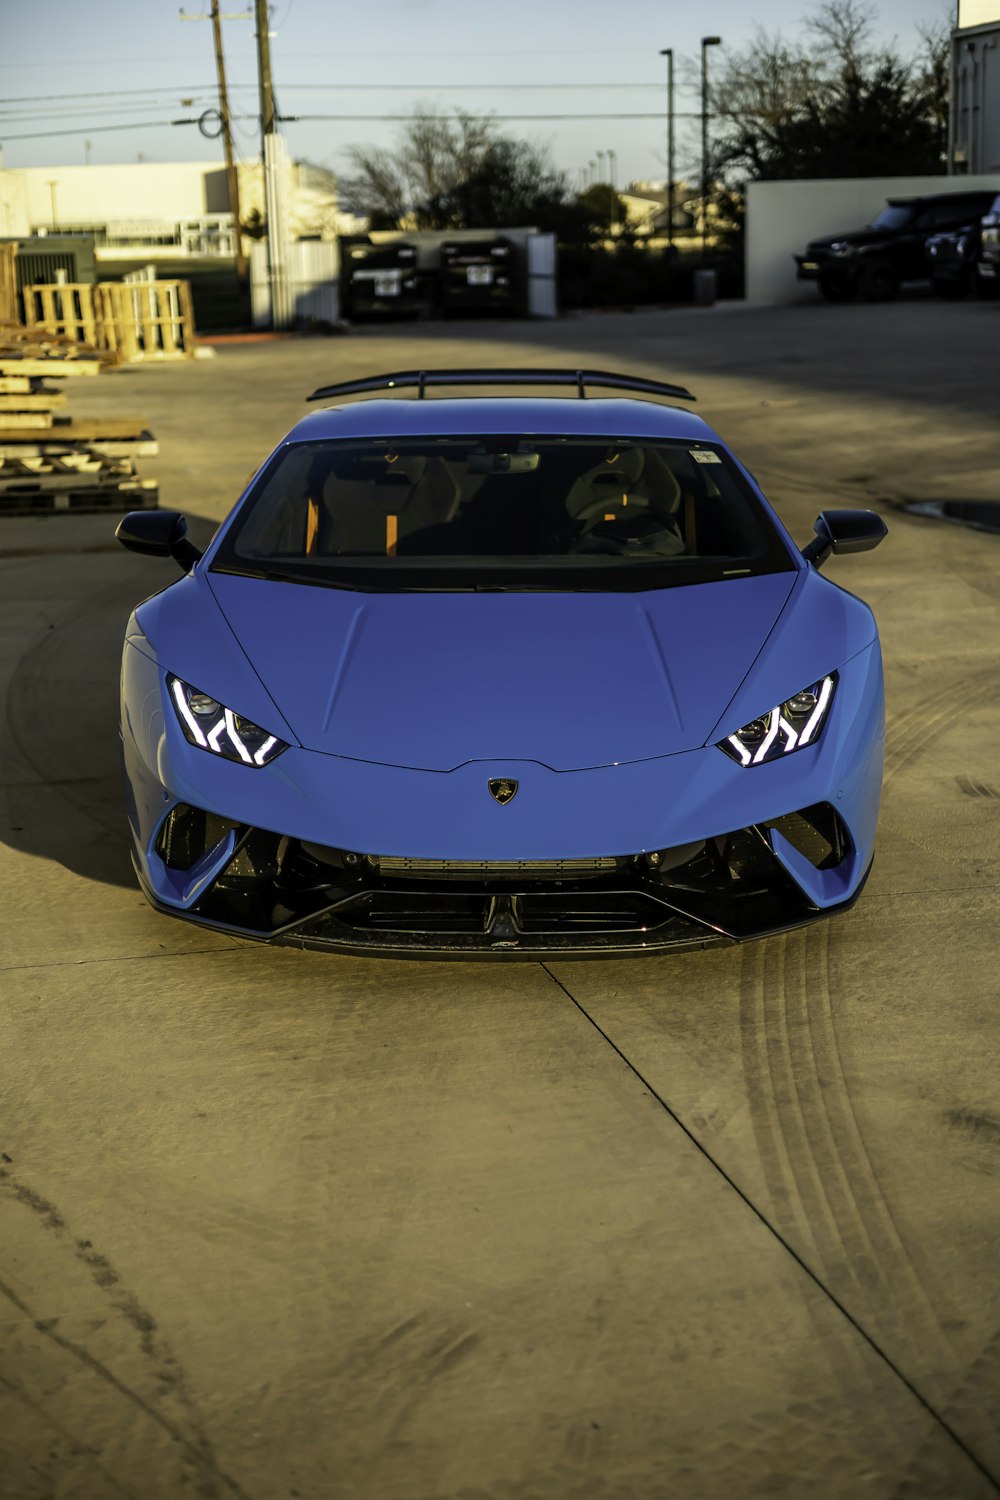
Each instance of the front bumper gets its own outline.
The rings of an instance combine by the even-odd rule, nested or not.
[[[162,670],[135,646],[127,646],[123,663],[122,747],[135,868],[148,899],[162,912],[259,941],[398,957],[562,958],[630,954],[739,942],[795,928],[852,905],[871,864],[882,767],[883,723],[881,666],[877,643],[840,669],[837,695],[819,742],[780,761],[744,770],[713,746],[658,759],[559,773],[533,762],[472,762],[448,772],[409,770],[291,748],[260,771],[222,760],[187,745],[166,700]],[[500,807],[485,790],[492,777],[513,777],[521,783],[515,800]]]
[[[797,279],[816,283],[822,282],[847,288],[854,287],[857,283],[860,271],[860,259],[857,255],[837,256],[822,253],[814,254],[807,253],[803,256],[795,256]]]
[[[219,872],[203,882],[183,910],[158,898],[135,865],[148,899],[160,910],[210,928],[269,943],[387,957],[525,959],[613,956],[737,943],[801,927],[854,904],[867,875],[844,881],[857,864],[842,822],[828,805],[784,818],[772,828],[751,828],[676,851],[656,851],[652,859],[683,862],[663,871],[645,855],[572,862],[522,862],[520,870],[482,861],[471,871],[467,862],[387,860],[317,847],[255,829],[217,827],[218,842],[206,853]],[[793,880],[776,852],[786,835],[797,840],[799,857],[820,875],[838,877],[847,896],[822,908]],[[189,874],[169,867],[170,825],[200,815],[180,805],[163,825],[156,853],[168,874]]]

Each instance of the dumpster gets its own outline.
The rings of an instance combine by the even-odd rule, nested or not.
[[[515,246],[501,235],[482,240],[444,241],[440,247],[440,299],[443,312],[481,313],[488,312],[509,314],[517,311],[518,292],[516,272]]]
[[[341,288],[344,313],[349,318],[372,316],[405,318],[419,315],[424,305],[424,293],[417,265],[417,249],[403,240],[377,245],[368,240],[341,240]]]

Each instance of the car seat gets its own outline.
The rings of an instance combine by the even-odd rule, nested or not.
[[[601,462],[584,471],[571,486],[564,506],[577,528],[575,550],[635,552],[657,556],[675,555],[685,549],[678,520],[682,497],[680,485],[671,469],[653,449],[627,448],[607,450]]]
[[[333,555],[386,556],[405,549],[408,537],[427,527],[451,520],[458,504],[458,488],[444,459],[417,454],[398,455],[380,452],[339,454],[327,468],[323,477],[312,480],[307,505],[305,551]]]

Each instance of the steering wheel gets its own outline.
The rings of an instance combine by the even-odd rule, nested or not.
[[[585,533],[578,537],[570,549],[572,554],[600,554],[616,556],[626,555],[631,549],[626,541],[619,541],[609,536],[592,533]]]
[[[619,503],[619,496],[613,497],[598,497],[574,513],[573,519],[586,529],[599,523],[611,508],[617,507]],[[649,498],[639,495],[635,496],[629,495],[627,509],[634,514],[647,510],[649,506]],[[628,519],[624,515],[621,519]]]

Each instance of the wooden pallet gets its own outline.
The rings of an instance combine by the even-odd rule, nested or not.
[[[54,440],[70,444],[84,443],[88,445],[103,439],[147,441],[152,439],[145,418],[93,418],[55,417],[46,431],[46,440]],[[16,424],[6,424],[0,415],[0,446],[18,441],[20,431],[25,430],[30,441],[32,435],[26,429],[19,429]],[[39,439],[36,431],[34,438]]]
[[[159,451],[144,418],[115,416],[78,419],[58,414],[66,402],[65,390],[45,383],[48,378],[95,374],[115,358],[74,341],[67,333],[41,327],[27,327],[0,323],[0,517],[115,512],[158,505],[158,482],[135,475],[135,458]]]
[[[85,479],[72,486],[52,486],[38,480],[33,488],[27,485],[19,489],[0,490],[0,516],[39,516],[70,512],[78,514],[108,512],[122,512],[135,509],[155,508],[158,503],[158,486],[155,480],[131,477],[116,483],[87,483]]]
[[[97,375],[103,366],[99,357],[66,358],[60,355],[45,356],[20,354],[0,349],[0,376],[51,378],[62,378]]]
[[[83,480],[100,484],[116,484],[126,478],[135,477],[135,470],[130,458],[112,461],[102,456],[81,451],[74,451],[63,456],[42,458],[23,458],[0,461],[0,493],[11,492],[19,488],[34,489],[40,482],[53,489],[77,487]]]
[[[28,377],[97,375],[102,366],[114,362],[113,358],[102,354],[98,349],[53,330],[5,321],[0,323],[0,376]]]
[[[150,434],[130,439],[91,439],[84,443],[74,443],[43,433],[24,431],[8,442],[0,440],[0,461],[29,458],[60,457],[76,453],[94,454],[111,459],[132,458],[155,456],[159,451],[158,441]]]
[[[190,286],[186,280],[165,280],[161,281],[44,284],[23,287],[26,324],[32,330],[87,342],[118,362],[191,359],[197,351]]]

